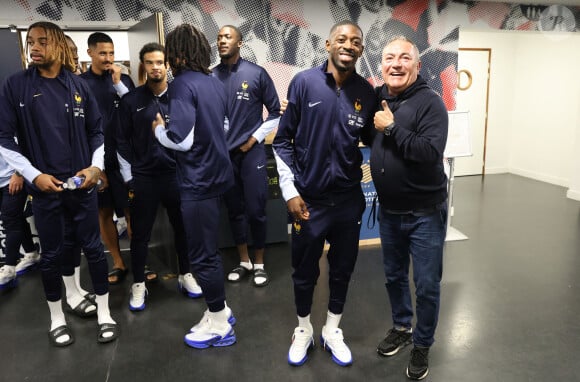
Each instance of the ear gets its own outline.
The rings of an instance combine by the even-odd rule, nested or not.
[[[329,40],[326,40],[325,45],[326,51],[329,52],[330,52],[330,48],[331,44]]]

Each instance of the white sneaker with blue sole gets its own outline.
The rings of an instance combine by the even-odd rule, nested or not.
[[[186,273],[188,274],[178,276],[178,289],[189,297],[192,298],[198,298],[203,296],[203,292],[201,288],[191,273]]]
[[[148,292],[144,282],[139,283],[134,283],[131,288],[129,303],[129,310],[134,312],[141,311],[145,309],[145,302]]]
[[[38,264],[40,260],[40,256],[38,252],[34,251],[35,252],[26,253],[20,260],[16,266],[15,270],[17,275],[19,276],[24,274],[31,270]]]
[[[231,324],[227,322],[219,324],[213,321],[208,311],[208,314],[204,314],[202,321],[194,327],[196,331],[187,333],[184,338],[185,343],[189,346],[194,348],[201,349],[212,347],[221,347],[230,346],[236,343],[237,340]]]
[[[308,351],[314,347],[313,331],[312,328],[302,327],[296,327],[292,339],[292,343],[289,350],[288,355],[288,363],[293,366],[299,366],[303,365],[306,361],[308,357]]]
[[[327,329],[324,325],[322,329],[321,339],[321,343],[325,350],[331,352],[333,361],[341,366],[347,366],[351,365],[353,361],[351,352],[344,340],[342,329],[338,328]]]

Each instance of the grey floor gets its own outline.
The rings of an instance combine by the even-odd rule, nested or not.
[[[7,381],[394,381],[404,381],[409,349],[392,358],[383,358],[376,353],[376,346],[390,326],[389,309],[381,267],[380,249],[376,246],[361,249],[342,323],[343,331],[354,355],[354,364],[346,369],[334,364],[329,355],[317,346],[303,367],[291,367],[285,362],[291,334],[296,323],[293,306],[288,243],[268,247],[267,267],[273,279],[269,287],[257,289],[248,281],[238,285],[227,284],[228,301],[238,320],[235,329],[239,342],[230,348],[192,349],[183,344],[183,335],[200,317],[205,308],[202,301],[188,299],[176,292],[176,281],[157,263],[166,279],[151,286],[147,309],[135,315],[127,310],[129,279],[122,285],[111,287],[111,308],[123,331],[117,343],[102,345],[96,343],[96,320],[66,316],[77,338],[72,346],[57,349],[50,346],[47,337],[49,314],[43,295],[38,271],[23,276],[17,289],[0,294],[0,381]],[[580,381],[580,299],[578,295],[580,260],[580,203],[566,198],[566,189],[512,175],[487,175],[484,180],[480,177],[456,178],[454,227],[468,236],[469,240],[448,242],[446,249],[440,323],[431,352],[429,381]],[[325,318],[328,280],[322,275],[317,289],[312,317],[315,329],[318,333]],[[227,269],[235,263],[235,253],[225,250],[224,261]]]

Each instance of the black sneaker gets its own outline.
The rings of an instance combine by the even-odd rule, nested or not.
[[[415,346],[411,351],[411,357],[406,371],[407,377],[413,380],[421,380],[427,376],[429,372],[428,361],[429,347],[423,347]]]
[[[396,354],[399,350],[408,345],[412,342],[412,332],[405,330],[398,330],[392,327],[387,334],[386,338],[379,344],[377,348],[377,352],[381,355],[386,356],[392,356]]]

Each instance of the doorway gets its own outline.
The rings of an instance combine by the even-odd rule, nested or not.
[[[458,82],[456,96],[456,111],[469,111],[469,120],[471,140],[472,155],[467,157],[459,157],[455,159],[454,176],[475,175],[485,175],[485,159],[487,131],[489,86],[490,80],[491,49],[483,48],[459,48],[458,57]]]

